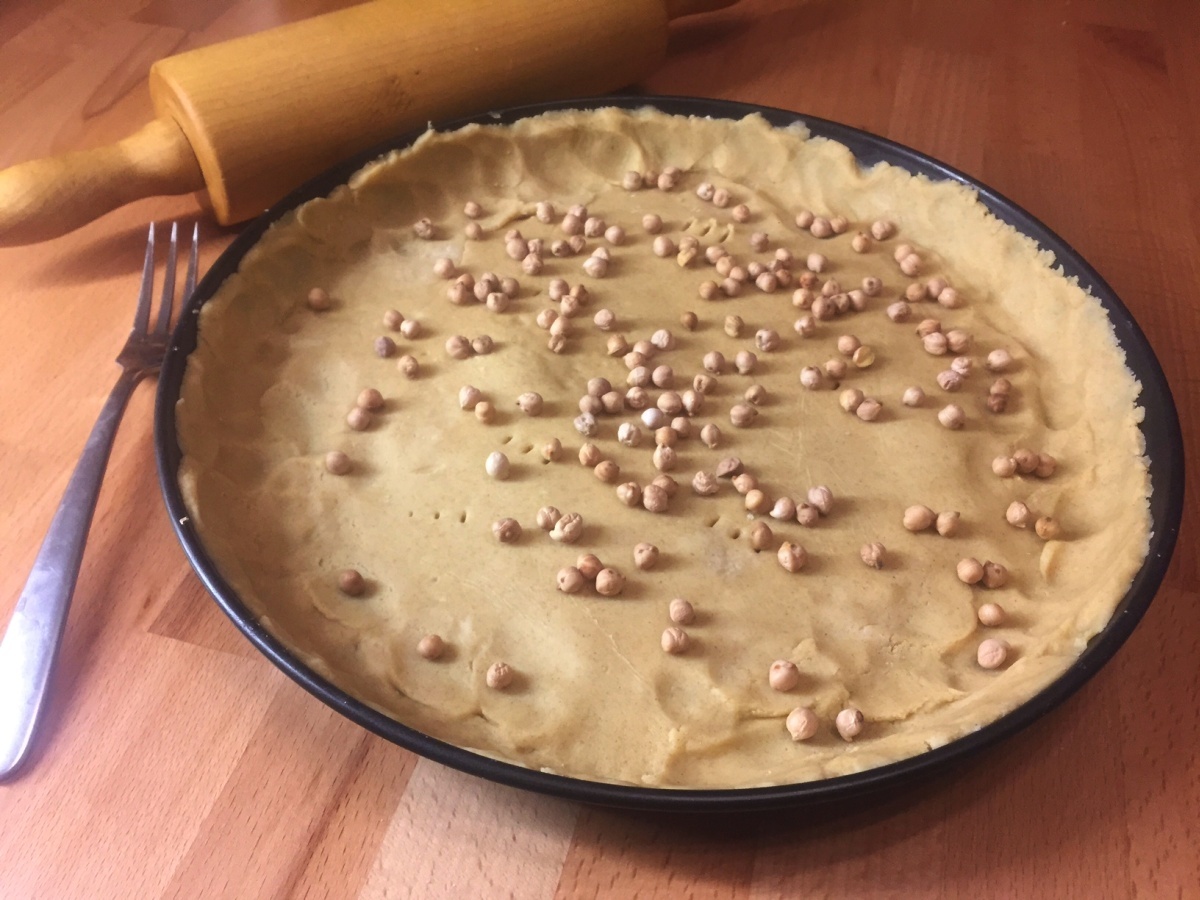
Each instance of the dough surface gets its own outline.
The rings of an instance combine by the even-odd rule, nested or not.
[[[369,166],[328,198],[311,201],[273,226],[201,312],[199,345],[189,361],[178,409],[182,488],[196,528],[221,572],[265,625],[312,667],[361,700],[430,735],[507,761],[588,779],[665,787],[716,788],[786,783],[838,776],[906,758],[975,730],[1025,701],[1064,671],[1108,620],[1146,554],[1150,512],[1135,382],[1100,304],[1058,273],[1047,254],[989,214],[968,190],[883,165],[860,171],[846,147],[752,117],[735,122],[603,109],[423,136],[414,147]],[[676,343],[647,364],[672,366],[677,392],[689,388],[706,351],[757,353],[752,374],[722,373],[693,422],[719,426],[722,444],[710,450],[694,435],[677,443],[679,489],[662,515],[627,506],[576,457],[584,438],[571,426],[589,378],[603,376],[624,393],[627,371],[591,318],[606,307],[630,344],[666,327]],[[844,291],[875,275],[885,287],[863,310],[820,322],[813,337],[799,337],[790,288],[703,301],[696,286],[717,276],[702,250],[720,241],[742,266],[788,248],[797,277],[809,252],[823,253]],[[814,528],[761,516],[776,535],[771,551],[754,552],[744,500],[725,479],[714,497],[693,494],[690,480],[725,456],[738,456],[772,500],[827,484],[836,501]],[[432,264],[444,256],[468,273],[516,277],[522,288],[506,312],[452,304]],[[944,393],[934,379],[954,357],[928,355],[913,328],[926,316],[971,333],[974,370],[958,393]],[[535,320],[553,278],[586,285],[591,298],[556,355]],[[617,443],[617,426],[639,414],[599,415],[595,444],[629,482],[654,478],[650,429],[636,449]],[[582,253],[558,259],[548,249],[570,204],[626,229],[622,246],[591,237]],[[628,578],[619,597],[557,591],[555,575],[591,552]],[[810,392],[799,385],[799,370],[834,359],[843,333],[873,347],[876,362]],[[961,309],[916,302],[910,322],[894,323],[883,312],[913,282],[938,275],[960,291]],[[1055,455],[1060,465],[1051,478],[994,476],[990,461],[1021,446]],[[988,412],[986,354],[1003,346],[1014,356],[1012,402],[1002,414]],[[687,267],[653,253],[643,214],[659,214],[672,241],[695,235],[702,254]],[[670,601],[679,596],[696,607],[687,652],[671,656],[659,647]],[[962,513],[956,536],[906,532],[900,518],[911,504]],[[965,556],[1006,564],[1011,581],[995,591],[960,583],[954,565]],[[553,542],[534,520],[543,505],[583,515],[584,537],[574,545]],[[1061,522],[1063,539],[1046,542],[1003,518],[1012,499]],[[546,241],[543,272],[532,277],[504,253],[507,229]],[[351,431],[345,418],[365,387],[378,388],[387,402],[367,431]],[[821,241],[792,222],[799,209],[850,220],[847,232]],[[839,391],[852,386],[881,401],[884,412],[870,423],[840,409]],[[728,411],[754,383],[768,396],[751,428],[733,428]],[[674,190],[622,188],[626,171],[683,170]],[[491,335],[495,351],[457,361],[443,347],[451,335]],[[822,724],[810,741],[792,742],[783,719],[798,706],[812,707]],[[859,255],[849,241],[880,217],[896,222],[898,235]],[[1003,669],[983,671],[974,654],[986,637],[1004,638],[1013,649]],[[497,409],[490,425],[458,406],[459,387],[473,384]],[[847,743],[832,728],[837,711],[850,704],[865,714],[864,733]],[[797,664],[801,683],[786,693],[770,689],[766,673],[777,658]],[[781,539],[802,543],[810,559],[798,574],[784,571],[773,552]],[[409,341],[380,324],[388,308],[420,321],[423,334]],[[902,276],[892,250],[909,242],[924,262],[917,279]],[[503,516],[518,519],[525,533],[515,544],[499,544],[490,527]],[[338,592],[337,572],[357,568],[369,586],[360,598]],[[587,277],[581,264],[600,245],[613,257],[606,278]],[[502,659],[517,675],[504,691],[485,686],[485,670]],[[483,239],[464,239],[464,202],[481,204]],[[662,549],[655,569],[635,569],[631,550],[644,540]],[[1000,602],[1008,618],[998,629],[980,626],[975,609]],[[875,540],[888,548],[883,569],[865,567],[858,548]],[[961,431],[939,425],[936,411],[955,401],[967,415]],[[489,478],[483,462],[495,450],[512,461],[507,480]],[[430,632],[447,642],[441,659],[422,659],[415,647]],[[726,209],[696,197],[702,181],[731,192]],[[546,398],[541,416],[526,416],[514,403],[527,390]],[[339,478],[324,467],[327,451],[344,450],[353,469]],[[314,313],[304,301],[312,286],[328,289],[334,307]],[[421,374],[410,381],[396,367],[400,353],[417,358]],[[924,388],[926,403],[909,409],[899,399],[910,384]],[[776,329],[780,348],[757,351],[755,331]],[[380,334],[396,339],[397,355],[381,359],[372,346]],[[535,203],[550,200],[558,211],[551,225],[534,218]],[[746,322],[741,338],[727,337],[722,324],[733,313]],[[545,463],[540,448],[558,437],[563,458]],[[427,216],[435,237],[419,240],[410,226]],[[750,249],[752,232],[770,236],[764,253]],[[752,211],[745,225],[730,216],[740,202]],[[694,332],[679,324],[685,310],[699,317]]]

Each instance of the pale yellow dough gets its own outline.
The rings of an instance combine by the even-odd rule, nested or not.
[[[1064,671],[1108,620],[1147,551],[1149,490],[1133,379],[1100,305],[1053,269],[1054,260],[984,210],[970,191],[882,164],[862,172],[845,146],[749,118],[739,122],[608,111],[550,114],[515,124],[424,135],[413,148],[370,165],[328,198],[312,201],[274,225],[203,310],[178,409],[182,485],[195,527],[222,572],[264,624],[310,665],[365,702],[430,735],[507,761],[588,779],[670,787],[717,788],[798,782],[855,772],[920,753],[975,730],[1026,700]],[[590,318],[608,307],[631,342],[668,327],[678,346],[657,356],[687,388],[705,351],[751,349],[756,328],[776,328],[784,341],[750,376],[724,374],[695,421],[718,423],[726,439],[713,451],[694,438],[679,443],[678,491],[666,515],[628,508],[575,457],[583,439],[571,427],[587,378],[603,375],[624,391],[626,371]],[[769,260],[776,247],[826,254],[844,290],[875,274],[886,288],[864,311],[827,322],[808,340],[795,335],[791,289],[704,302],[696,286],[715,272],[701,259],[687,268],[652,254],[641,217],[657,212],[676,242],[685,229],[706,246],[720,239],[740,261]],[[809,564],[795,575],[749,546],[750,519],[728,481],[714,498],[693,495],[690,478],[730,454],[741,458],[773,498],[828,484],[836,506],[814,529],[767,519],[777,536],[806,546]],[[540,200],[552,200],[561,216],[575,202],[628,232],[603,280],[585,277],[580,264],[603,239],[529,277],[503,253],[507,228],[550,241],[563,235],[532,217]],[[797,373],[837,355],[835,340],[848,332],[876,348],[877,362],[842,382],[883,401],[883,416],[868,424],[841,410],[835,389],[802,390]],[[891,255],[898,242],[913,243],[925,261],[922,278],[943,274],[966,300],[957,311],[922,303],[911,323],[895,325],[882,312],[908,284]],[[431,264],[446,255],[468,272],[517,276],[521,296],[505,314],[451,304]],[[973,333],[975,370],[961,393],[946,395],[933,380],[951,359],[923,353],[913,325],[925,315]],[[557,356],[534,321],[552,277],[587,285],[593,300]],[[557,592],[554,574],[586,551],[623,570],[629,583],[618,598]],[[421,362],[420,378],[409,380],[372,350],[389,307],[423,323],[424,336],[396,342]],[[597,444],[629,480],[650,481],[652,440],[633,450],[615,441],[626,414],[601,417]],[[1015,355],[1013,405],[1001,416],[986,412],[985,353],[1001,346]],[[1053,478],[997,478],[990,460],[1023,445],[1061,460]],[[963,514],[958,537],[906,533],[900,515],[912,503]],[[533,520],[543,504],[583,514],[587,529],[576,546],[553,543]],[[993,592],[959,583],[954,564],[967,555],[1005,563],[1011,584]],[[1061,520],[1064,539],[1048,543],[1003,521],[1011,499]],[[696,606],[689,651],[675,657],[659,649],[673,597]],[[388,404],[369,432],[351,432],[344,419],[363,387],[379,388]],[[848,233],[820,241],[792,224],[799,208],[850,219]],[[623,190],[622,175],[674,165],[684,173],[676,190]],[[753,428],[731,428],[727,410],[755,382],[769,395]],[[744,226],[694,193],[703,180],[727,189],[754,212]],[[850,251],[850,237],[880,216],[895,220],[900,233],[863,256]],[[793,743],[783,721],[795,706],[812,706],[823,724],[811,741]],[[493,336],[495,352],[459,362],[443,346],[452,334]],[[975,648],[989,635],[1012,643],[1011,663],[997,672],[978,668]],[[457,391],[474,384],[499,410],[490,426],[458,408]],[[848,703],[865,713],[865,732],[849,744],[833,731],[833,717]],[[793,659],[803,678],[792,692],[772,691],[766,677],[774,659]],[[357,567],[371,584],[366,597],[345,597],[335,587],[338,570]],[[635,570],[631,548],[641,540],[658,545],[663,559],[651,572]],[[484,240],[463,239],[465,200],[482,204]],[[1001,629],[977,625],[976,607],[999,601],[1010,615]],[[505,691],[487,688],[483,675],[499,659],[518,673]],[[492,538],[493,520],[516,517],[525,535],[510,546]],[[322,465],[328,450],[343,449],[354,462],[352,474],[335,478]],[[941,427],[935,412],[953,400],[967,412],[961,432]],[[449,650],[432,663],[415,652],[423,634],[441,634]],[[858,559],[861,544],[884,542],[889,561],[877,572]],[[488,478],[483,460],[498,449],[512,460],[508,481]],[[514,400],[531,389],[547,399],[541,417],[523,415]],[[311,286],[326,287],[337,303],[323,314],[304,303]],[[539,448],[556,436],[566,447],[561,462],[543,463]],[[929,395],[924,407],[905,408],[899,397],[913,383]],[[436,223],[435,240],[417,240],[409,226],[422,216]],[[743,338],[726,337],[721,322],[732,312],[747,322]],[[766,253],[752,253],[747,238],[757,230],[771,235]],[[700,316],[694,333],[678,324],[685,309]]]

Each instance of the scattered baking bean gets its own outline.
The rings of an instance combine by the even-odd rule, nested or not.
[[[770,549],[774,541],[774,536],[772,531],[768,524],[762,521],[756,521],[750,529],[750,541],[752,549],[759,551]]]
[[[698,325],[699,320],[697,314],[691,311],[685,311],[680,316],[680,323],[687,331],[694,331]]]
[[[615,334],[608,337],[606,343],[606,354],[611,357],[623,357],[629,350],[627,339],[622,334]]]
[[[640,485],[635,482],[627,482],[617,486],[616,491],[617,496],[620,502],[624,505],[631,508],[640,505],[643,493]]]
[[[645,509],[653,513],[661,513],[667,511],[669,504],[669,496],[664,488],[653,483],[648,485],[643,489],[642,498],[642,504]]]
[[[678,461],[676,452],[673,447],[660,445],[655,448],[652,457],[654,467],[660,471],[672,471],[676,466]]]
[[[615,483],[620,474],[620,470],[618,464],[611,460],[603,460],[594,467],[593,471],[595,475],[601,482],[609,484]]]
[[[714,190],[712,197],[712,202],[716,207],[721,208],[728,206],[732,198],[730,192],[726,189],[722,188],[718,188]]]
[[[981,642],[977,650],[977,662],[984,669],[993,670],[1001,667],[1007,659],[1010,648],[1009,644],[1002,639],[988,638]]]
[[[668,609],[668,615],[671,621],[680,625],[684,625],[691,624],[695,618],[695,613],[693,605],[688,601],[682,598],[675,598],[670,601]]]
[[[754,384],[747,388],[743,396],[746,401],[756,406],[762,405],[767,399],[767,390],[760,384]]]
[[[766,494],[761,490],[756,488],[747,491],[744,497],[744,505],[747,511],[757,514],[764,513],[768,510],[771,504],[770,500]]]
[[[827,486],[819,485],[809,489],[807,493],[807,499],[809,504],[817,509],[821,516],[825,516],[829,515],[832,509],[834,500],[832,492]]]
[[[1034,472],[1035,476],[1041,478],[1049,478],[1057,471],[1057,461],[1055,457],[1045,453],[1039,453],[1038,460]]]
[[[546,531],[550,531],[562,517],[562,513],[555,507],[551,506],[544,506],[538,510],[536,517],[536,521],[539,528]]]
[[[603,596],[610,597],[619,595],[623,590],[627,579],[619,570],[609,567],[601,570],[596,576],[595,582],[597,593]]]
[[[870,231],[873,237],[877,240],[886,240],[893,236],[896,230],[895,226],[891,221],[884,219],[874,221],[870,227]]]
[[[507,517],[495,521],[492,526],[492,532],[496,539],[501,543],[512,543],[517,541],[522,535],[522,529],[519,523],[515,518]]]
[[[770,509],[768,514],[773,518],[777,520],[786,521],[793,519],[796,512],[796,505],[793,499],[786,496],[777,499]]]
[[[349,596],[360,596],[365,592],[366,586],[366,582],[363,576],[356,569],[344,569],[337,575],[337,585],[339,590],[343,593]]]
[[[576,513],[568,513],[561,516],[554,524],[549,533],[550,538],[558,542],[572,544],[578,541],[582,535],[583,527],[582,517]]]
[[[376,355],[382,358],[387,358],[393,355],[396,350],[396,344],[390,337],[384,336],[378,336],[374,342],[374,348]]]
[[[661,258],[666,258],[676,254],[676,247],[671,238],[665,235],[658,235],[652,243],[652,250],[655,255]]]
[[[694,493],[701,496],[711,496],[715,494],[719,491],[719,483],[709,472],[699,471],[695,473],[691,483]]]
[[[593,443],[589,441],[582,444],[578,453],[578,459],[581,465],[587,467],[593,467],[599,463],[603,458],[603,452]]]
[[[799,684],[801,676],[798,668],[792,661],[779,659],[771,663],[768,673],[768,681],[771,688],[776,691],[781,692],[790,691]]]
[[[977,611],[977,618],[980,623],[986,627],[998,627],[1004,623],[1005,619],[1005,613],[1003,609],[999,604],[993,603],[987,603],[980,606]]]
[[[798,742],[807,740],[815,736],[819,728],[819,719],[813,710],[807,707],[797,707],[788,714],[785,721],[785,726],[792,740]]]
[[[471,356],[473,351],[469,340],[464,335],[455,335],[446,340],[445,349],[448,355],[455,359],[462,360]]]
[[[325,455],[324,462],[325,468],[329,473],[339,476],[348,474],[352,467],[351,459],[342,451],[334,450],[329,452]]]
[[[1046,541],[1056,540],[1061,535],[1061,528],[1056,519],[1049,516],[1043,516],[1038,518],[1035,524],[1035,531],[1038,537]]]
[[[720,286],[715,281],[707,280],[700,283],[698,287],[698,295],[701,299],[712,300],[716,298],[721,292]]]
[[[872,568],[879,569],[884,567],[886,555],[886,549],[882,543],[878,542],[872,542],[863,545],[860,549],[860,557],[865,565]]]
[[[905,291],[905,299],[912,303],[923,301],[926,297],[926,289],[925,285],[919,282],[914,282],[909,284]]]
[[[936,298],[938,303],[944,307],[950,309],[960,308],[962,305],[962,300],[957,290],[952,287],[946,287],[937,294]]]
[[[642,226],[645,231],[650,234],[657,234],[662,230],[663,224],[661,219],[658,215],[652,214],[645,214],[642,219]]]
[[[876,357],[873,348],[868,345],[863,345],[854,351],[851,357],[851,360],[854,366],[859,369],[868,368],[874,363]]]
[[[864,725],[864,717],[861,711],[853,707],[847,707],[839,712],[835,719],[835,727],[841,737],[848,742],[852,741],[862,732]]]
[[[471,347],[474,353],[478,355],[486,355],[491,353],[495,346],[494,340],[487,334],[477,336],[471,340]]]
[[[470,385],[464,385],[459,389],[458,396],[458,401],[461,409],[467,411],[473,410],[479,402],[483,399],[483,395],[481,391],[475,387]]]
[[[485,680],[488,687],[497,690],[502,690],[510,686],[514,679],[515,674],[512,668],[506,662],[494,662],[488,669],[486,673]]]
[[[945,537],[950,537],[958,532],[961,517],[959,512],[955,511],[945,511],[938,514],[936,522],[936,529],[939,535]]]
[[[435,660],[441,657],[445,650],[445,642],[438,634],[427,634],[421,638],[417,645],[417,651],[420,656],[428,660]]]
[[[790,573],[799,572],[807,562],[807,553],[801,545],[785,540],[780,546],[777,552],[777,559],[781,567]]]
[[[397,367],[407,378],[412,379],[416,378],[419,373],[419,364],[415,357],[406,353],[397,360]]]
[[[882,404],[877,400],[868,396],[858,406],[855,413],[860,420],[867,422],[875,421],[879,416],[882,411]]]
[[[1018,500],[1014,500],[1007,509],[1005,515],[1006,520],[1009,524],[1022,529],[1027,527],[1033,519],[1033,515],[1026,504]]]
[[[347,425],[354,431],[364,431],[370,428],[373,418],[370,412],[366,410],[356,406],[348,414],[346,418]]]
[[[383,396],[377,389],[371,388],[367,388],[362,390],[356,400],[356,404],[359,408],[370,411],[378,410],[383,407],[385,402]]]
[[[313,287],[307,295],[306,302],[309,309],[315,312],[323,312],[329,310],[332,306],[332,300],[327,291],[319,287]]]
[[[952,329],[945,333],[947,346],[950,351],[957,354],[962,353],[971,347],[972,339],[971,334],[961,329]]]
[[[809,227],[810,232],[815,238],[823,239],[832,236],[834,232],[830,221],[824,217],[816,216],[812,221]]]
[[[579,592],[588,580],[577,566],[568,566],[560,569],[556,576],[556,585],[558,590],[563,593],[572,594]]]
[[[659,547],[647,542],[640,542],[634,546],[633,555],[635,566],[639,569],[644,571],[651,569],[656,565],[660,555]]]
[[[1003,587],[1007,583],[1009,575],[1006,567],[998,563],[987,561],[984,565],[983,583],[985,587],[992,589]]]
[[[561,442],[558,438],[554,438],[544,444],[541,450],[541,454],[544,460],[551,462],[558,460],[561,456],[562,450],[562,446]]]
[[[729,416],[731,424],[739,428],[749,427],[757,416],[759,411],[753,406],[748,404],[740,403],[731,407]]]
[[[606,276],[608,269],[608,260],[598,256],[590,256],[583,264],[583,269],[586,274],[594,278],[602,278]]]
[[[905,510],[903,516],[903,525],[906,530],[913,532],[923,531],[933,526],[937,518],[937,514],[927,506],[921,505],[912,505]]]
[[[422,218],[413,224],[412,228],[416,236],[421,239],[427,240],[432,239],[435,235],[435,230],[433,224],[429,218]]]
[[[781,339],[777,331],[771,329],[759,329],[755,335],[755,347],[761,352],[773,352],[778,349],[781,344]]]
[[[914,277],[920,272],[921,266],[921,258],[915,253],[911,253],[899,261],[900,270],[907,276]]]
[[[888,306],[885,310],[885,313],[891,321],[899,323],[907,321],[911,316],[912,311],[910,305],[904,301],[896,301]]]
[[[816,320],[814,316],[808,315],[800,318],[795,321],[793,328],[797,334],[803,337],[810,337],[816,332]]]
[[[491,402],[485,400],[478,403],[474,408],[474,412],[476,419],[485,424],[489,424],[494,421],[496,412],[494,406]]]
[[[801,370],[799,378],[801,385],[810,390],[815,390],[820,387],[822,380],[821,370],[814,366],[806,366]]]
[[[841,392],[839,396],[839,404],[844,411],[852,413],[856,411],[865,398],[861,390],[850,388]]]
[[[946,335],[936,331],[923,335],[922,340],[923,347],[926,352],[932,355],[943,355],[950,349]]]
[[[587,437],[591,437],[596,435],[599,429],[595,415],[590,413],[582,413],[573,420],[573,425],[576,431],[580,434]]]
[[[902,404],[908,407],[915,407],[919,406],[924,402],[925,396],[924,392],[919,386],[911,386],[905,390],[902,396]]]
[[[1016,474],[1017,468],[1017,463],[1012,457],[998,456],[992,460],[992,470],[994,474],[1000,477],[1005,478],[1011,477]]]
[[[803,230],[810,229],[815,217],[813,213],[807,210],[801,210],[796,215],[794,220],[797,227]]]
[[[498,451],[494,451],[488,455],[485,461],[485,470],[489,476],[497,480],[503,480],[507,479],[510,473],[510,463],[506,455]]]
[[[758,480],[752,475],[744,472],[733,477],[733,484],[736,490],[740,495],[744,496],[752,490],[756,489],[758,485]]]
[[[1020,474],[1030,474],[1034,473],[1039,463],[1039,456],[1026,448],[1019,448],[1013,452],[1012,457],[1016,466],[1017,470]]]
[[[858,232],[851,240],[851,246],[854,251],[861,254],[869,252],[872,247],[872,240],[870,236],[863,232]]]
[[[962,428],[966,420],[965,414],[962,408],[956,404],[949,404],[938,412],[937,416],[940,423],[945,427],[952,430]]]
[[[672,626],[667,628],[663,631],[660,643],[663,650],[668,653],[673,654],[681,654],[685,652],[689,645],[689,638],[687,632],[677,626]]]
[[[958,372],[953,369],[948,369],[938,373],[936,380],[941,389],[948,392],[956,392],[961,389],[964,381],[963,376]]]
[[[956,567],[956,573],[959,580],[966,584],[971,585],[979,583],[984,578],[984,566],[976,558],[965,558],[960,560]]]
[[[804,502],[797,505],[795,517],[798,524],[805,527],[812,527],[816,525],[821,515],[818,509],[810,503]]]

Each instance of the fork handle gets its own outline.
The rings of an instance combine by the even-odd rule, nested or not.
[[[60,236],[136,199],[163,194],[184,194],[204,188],[204,179],[198,163],[179,125],[171,119],[154,119],[139,131],[112,145],[67,153],[61,156],[28,161],[0,171],[0,247],[21,245]]]
[[[14,773],[26,758],[43,708],[48,686],[80,568],[87,536],[116,432],[130,396],[145,371],[125,370],[112,390],[90,434],[41,547],[0,644],[0,781]]]

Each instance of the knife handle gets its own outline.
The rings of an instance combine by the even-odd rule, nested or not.
[[[126,203],[149,196],[190,193],[205,187],[200,167],[180,127],[172,120],[159,118],[115,144],[22,163],[0,172],[0,247],[32,243],[65,234]]]

